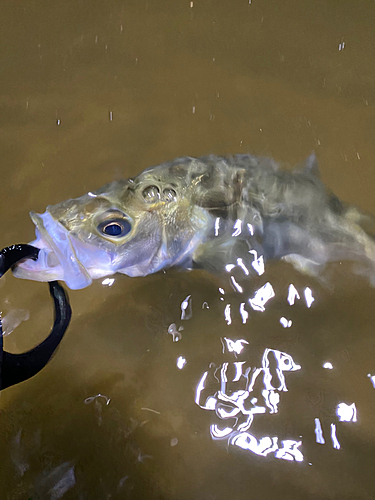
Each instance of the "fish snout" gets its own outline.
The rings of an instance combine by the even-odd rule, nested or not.
[[[12,272],[16,277],[40,281],[64,280],[70,289],[79,289],[84,288],[91,284],[92,280],[88,272],[79,260],[70,239],[68,231],[57,221],[52,216],[48,211],[43,214],[30,213],[31,218],[36,226],[36,234],[37,238],[30,244],[40,249],[38,257],[36,261],[28,260],[16,265]]]

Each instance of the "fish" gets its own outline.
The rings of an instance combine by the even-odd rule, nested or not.
[[[29,212],[36,227],[36,239],[29,244],[40,249],[37,260],[28,260],[15,266],[13,270],[16,277],[41,281],[64,280],[70,289],[81,289],[90,285],[93,280],[121,273],[131,277],[144,276],[173,267],[184,269],[204,269],[212,273],[225,273],[228,265],[241,264],[249,278],[254,275],[254,259],[287,261],[304,274],[320,276],[328,262],[347,260],[359,263],[358,271],[369,277],[371,284],[375,285],[375,246],[373,234],[374,217],[341,201],[322,182],[316,157],[313,152],[305,161],[292,170],[284,167],[271,158],[242,154],[226,157],[211,155],[199,158],[183,157],[148,168],[135,177],[112,182],[95,191],[48,207],[44,213]]]

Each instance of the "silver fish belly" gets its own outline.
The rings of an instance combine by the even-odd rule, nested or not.
[[[131,276],[142,276],[175,266],[189,269],[199,267],[215,273],[223,272],[230,263],[241,263],[251,276],[255,256],[263,262],[272,259],[284,259],[302,272],[317,275],[328,262],[342,260],[361,261],[364,271],[374,283],[375,244],[373,238],[365,228],[375,225],[372,217],[361,213],[358,209],[344,204],[325,187],[320,179],[315,156],[311,155],[302,166],[292,171],[280,169],[275,160],[249,155],[237,155],[227,158],[211,155],[203,158],[181,158],[147,169],[133,179],[113,182],[83,196],[48,207],[42,215],[31,212],[31,217],[36,226],[36,240],[30,243],[41,249],[38,260],[21,263],[13,271],[17,277],[42,281],[64,280],[71,289],[85,288],[95,279],[111,275],[118,272]]]

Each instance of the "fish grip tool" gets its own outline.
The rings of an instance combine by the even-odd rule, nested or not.
[[[24,381],[39,373],[46,365],[56,350],[62,339],[69,324],[71,317],[71,309],[67,294],[60,284],[56,280],[49,283],[50,294],[54,302],[55,314],[54,324],[50,333],[46,339],[34,348],[26,352],[19,354],[13,354],[3,350],[3,332],[0,316],[0,390],[1,390]],[[0,251],[0,278],[11,268],[19,262],[28,258],[35,260],[38,259],[39,249],[27,244],[20,244],[7,247]]]

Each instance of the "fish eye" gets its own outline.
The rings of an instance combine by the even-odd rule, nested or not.
[[[117,238],[126,236],[131,230],[131,225],[129,221],[125,219],[113,219],[111,220],[106,220],[99,224],[97,228],[99,232],[103,234],[108,236]]]
[[[177,195],[175,190],[171,188],[167,188],[163,190],[163,196],[164,200],[168,202],[177,200]]]
[[[150,185],[143,190],[142,195],[145,200],[150,203],[155,202],[160,199],[160,192],[158,187],[154,185]]]

